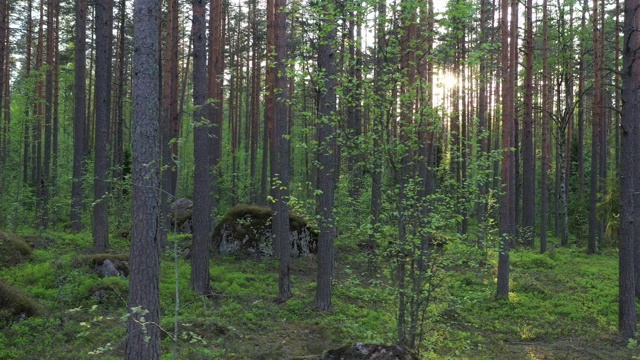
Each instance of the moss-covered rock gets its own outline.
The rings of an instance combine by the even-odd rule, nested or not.
[[[0,231],[0,267],[10,267],[22,262],[30,259],[32,254],[32,247],[22,238],[16,235]]]
[[[126,277],[129,275],[129,262],[130,254],[91,254],[89,255],[83,255],[78,258],[76,262],[76,267],[86,266],[90,266],[94,267],[98,271],[104,264],[105,260],[109,260],[122,275]]]
[[[192,233],[192,227],[193,202],[186,198],[179,198],[170,205],[170,212],[168,215],[171,220],[171,224],[172,230],[175,226],[179,233]]]
[[[390,346],[373,344],[357,343],[356,344],[344,346],[338,349],[330,350],[324,353],[318,360],[400,360],[420,360],[417,356],[404,347],[395,345]]]
[[[212,237],[212,250],[222,255],[237,255],[242,257],[255,258],[273,257],[271,230],[273,212],[270,208],[251,205],[238,205],[229,210],[214,230]],[[317,248],[317,232],[309,226],[308,222],[300,216],[290,213],[290,221],[291,253],[292,257],[300,257],[315,253]]]
[[[127,298],[128,290],[128,284],[125,279],[114,277],[101,279],[88,288],[87,291],[87,298],[93,299],[95,301],[100,304],[105,305],[121,306],[123,300]]]
[[[4,279],[0,278],[0,311],[11,314],[17,317],[28,316],[26,317],[38,316],[42,316],[46,314],[46,308],[36,300],[25,294],[17,288],[5,281]]]

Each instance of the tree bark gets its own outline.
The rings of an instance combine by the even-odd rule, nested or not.
[[[320,192],[318,199],[317,211],[319,218],[317,289],[315,306],[317,310],[324,311],[329,310],[331,306],[331,284],[333,277],[334,255],[334,240],[336,235],[334,211],[334,197],[339,171],[337,141],[335,131],[337,101],[336,97],[335,62],[335,52],[333,48],[336,40],[337,29],[332,8],[329,3],[325,3],[322,8],[322,19],[323,27],[319,44],[318,67],[322,77],[321,82],[324,86],[319,90],[318,107],[318,113],[319,117],[317,125],[318,147],[318,188]]]
[[[278,297],[275,302],[282,303],[291,297],[289,270],[291,260],[289,232],[289,211],[287,202],[289,201],[290,160],[289,131],[289,114],[287,101],[289,100],[288,81],[286,71],[286,58],[288,42],[286,12],[286,0],[274,0],[273,7],[275,58],[274,90],[275,94],[273,112],[273,131],[271,139],[272,145],[271,160],[272,174],[272,196],[273,200],[272,207],[274,212],[273,229],[277,250],[280,260]]]
[[[522,221],[524,239],[531,248],[534,244],[535,214],[535,160],[533,142],[533,65],[533,0],[527,0],[526,4],[526,8],[525,63],[525,74],[524,85],[525,89],[524,100],[524,108],[523,131],[522,143],[523,175],[523,194],[522,199],[523,217]]]
[[[637,207],[636,202],[640,201],[638,193],[638,166],[637,149],[640,142],[640,129],[638,122],[640,111],[640,64],[636,60],[636,55],[640,48],[640,35],[636,31],[640,26],[638,11],[640,4],[637,0],[624,0],[624,24],[623,28],[625,42],[623,52],[623,84],[622,99],[623,103],[621,123],[621,158],[620,181],[620,198],[621,202],[619,252],[619,320],[618,325],[620,334],[625,340],[634,337],[637,325],[636,314],[636,307],[635,284],[638,280],[634,273],[636,267],[634,255],[637,251],[639,234]]]
[[[94,252],[103,253],[109,248],[108,209],[108,190],[109,186],[108,179],[109,158],[108,147],[110,115],[111,100],[112,46],[113,16],[113,0],[96,0],[95,6],[96,42],[95,106],[96,112],[95,137],[94,188],[93,228]]]
[[[541,117],[542,123],[542,136],[541,163],[542,167],[541,172],[540,229],[540,253],[546,252],[547,248],[548,216],[548,201],[549,197],[548,190],[549,183],[548,179],[548,175],[550,168],[550,146],[551,136],[549,114],[550,90],[549,92],[550,82],[548,64],[548,1],[543,0],[543,16],[542,20],[543,32],[542,59],[543,63],[542,78],[542,113]]]
[[[163,68],[162,85],[162,111],[161,148],[163,167],[162,174],[162,199],[163,239],[162,243],[165,243],[166,233],[170,231],[170,204],[176,200],[177,169],[176,167],[179,131],[178,112],[178,66],[179,26],[178,21],[179,5],[177,0],[168,0],[166,31],[166,44],[164,51],[162,64]]]
[[[596,217],[596,208],[598,201],[599,182],[600,170],[605,164],[601,162],[601,138],[603,110],[602,91],[602,72],[603,62],[600,44],[601,38],[601,34],[598,27],[599,21],[598,11],[599,9],[599,4],[598,0],[593,0],[593,14],[592,23],[593,31],[594,61],[594,84],[593,89],[594,93],[593,106],[592,154],[591,164],[590,187],[589,221],[588,254],[594,254],[596,250],[596,240],[599,232],[599,222]]]
[[[223,119],[224,115],[223,108],[223,89],[225,62],[224,51],[226,20],[224,0],[212,0],[210,5],[211,9],[211,13],[209,27],[210,35],[209,42],[210,46],[209,51],[209,72],[208,76],[209,84],[209,97],[213,102],[209,112],[212,125],[212,139],[210,151],[212,155],[209,164],[213,172],[212,185],[213,200],[212,204],[214,212],[217,207],[217,202],[219,195],[220,164],[222,156],[222,141]]]
[[[52,155],[53,133],[53,120],[54,66],[54,36],[55,32],[54,25],[54,20],[55,8],[57,1],[47,1],[47,16],[46,61],[45,84],[45,110],[44,123],[45,129],[43,171],[41,183],[42,183],[42,211],[40,219],[40,227],[45,230],[48,228],[49,218],[49,207],[51,184],[51,171]],[[1,68],[0,72],[4,72]]]
[[[501,58],[503,111],[502,116],[502,178],[501,182],[503,194],[500,203],[500,223],[499,228],[501,240],[499,252],[497,292],[497,298],[508,298],[509,290],[509,247],[515,233],[515,225],[513,207],[515,189],[514,168],[514,155],[512,150],[514,130],[513,95],[514,87],[512,83],[509,40],[509,26],[508,22],[509,0],[502,0],[501,24],[502,32],[502,54]]]
[[[208,109],[206,103],[208,92],[208,82],[202,80],[207,78],[206,19],[205,0],[193,0],[192,30],[193,46],[193,99],[195,108],[194,115],[194,160],[195,164],[194,179],[193,222],[193,241],[191,249],[191,288],[198,293],[207,295],[211,293],[210,278],[209,235],[213,227],[212,211],[213,207],[211,155],[213,129],[208,114]]]
[[[260,116],[259,111],[260,107],[261,85],[260,81],[261,75],[261,66],[260,62],[262,55],[262,49],[259,37],[259,27],[257,15],[257,0],[252,0],[251,5],[251,34],[252,38],[251,53],[251,93],[250,100],[251,104],[250,108],[251,126],[250,165],[250,198],[251,202],[256,204],[260,203],[260,194],[257,190],[256,178],[258,173],[257,164],[257,157],[259,141],[260,125]]]
[[[74,45],[75,59],[74,112],[74,149],[72,191],[71,222],[73,231],[80,231],[82,227],[81,219],[84,193],[83,180],[86,172],[85,163],[87,156],[86,119],[86,34],[87,4],[86,0],[76,0],[75,7],[75,27],[76,33]]]
[[[133,196],[129,294],[128,307],[129,315],[125,348],[125,360],[155,360],[160,358],[160,301],[159,286],[160,264],[159,238],[160,226],[159,221],[160,207],[159,173],[160,169],[159,122],[160,117],[159,68],[158,26],[160,11],[160,2],[153,0],[135,0],[134,5],[133,104]]]

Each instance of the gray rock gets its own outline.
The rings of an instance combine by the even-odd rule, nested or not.
[[[215,229],[213,235],[213,250],[222,255],[233,255],[248,258],[258,259],[274,257],[273,239],[271,225],[272,212],[269,208],[263,207],[241,205],[235,207],[229,211]],[[290,216],[290,230],[291,256],[295,258],[308,256],[316,253],[317,243],[317,237],[313,229],[300,217],[294,215]]]
[[[330,350],[324,353],[318,360],[420,360],[417,356],[404,347],[395,345],[384,345],[360,343],[355,343],[355,344],[342,347],[338,349]]]
[[[96,268],[99,277],[103,278],[106,277],[124,276],[124,274],[116,268],[115,264],[111,261],[111,260],[107,259],[103,261],[102,265],[98,265]]]
[[[177,227],[177,231],[181,233],[192,233],[192,224],[193,202],[186,198],[179,198],[170,205],[170,212],[169,216],[171,220],[171,227],[170,231],[172,231],[175,224]]]

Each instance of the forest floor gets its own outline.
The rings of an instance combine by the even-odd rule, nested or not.
[[[617,336],[617,254],[612,249],[591,257],[577,247],[557,248],[554,254],[541,255],[530,249],[519,249],[511,252],[511,292],[508,300],[495,300],[496,254],[492,251],[481,251],[462,242],[452,242],[433,258],[437,263],[431,300],[425,312],[424,335],[420,356],[425,359],[631,359],[640,354],[637,344],[623,344]],[[293,297],[283,305],[274,304],[277,287],[277,264],[272,261],[254,261],[225,258],[212,258],[212,282],[215,294],[213,299],[202,298],[189,290],[189,263],[179,257],[176,263],[172,246],[163,253],[161,282],[163,343],[163,359],[307,359],[326,350],[354,342],[393,343],[396,336],[396,292],[390,278],[392,265],[383,258],[376,259],[377,269],[371,269],[371,259],[347,240],[341,239],[338,245],[338,258],[331,311],[323,313],[314,312],[315,280],[315,259],[296,259],[291,268]],[[35,248],[29,260],[0,269],[0,277],[42,303],[48,310],[48,315],[17,320],[5,311],[0,311],[0,359],[120,359],[124,349],[127,281],[119,277],[100,279],[90,265],[78,260],[91,251],[90,234],[49,233],[46,238],[32,235],[28,238]],[[127,253],[128,244],[126,240],[112,239],[113,253]],[[189,240],[182,236],[174,240],[177,248]],[[177,325],[177,340],[172,340]],[[176,307],[176,294],[180,300]]]

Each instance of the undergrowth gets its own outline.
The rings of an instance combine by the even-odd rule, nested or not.
[[[588,359],[630,358],[640,354],[638,346],[621,344],[616,335],[617,313],[617,257],[614,251],[588,257],[582,248],[557,248],[554,255],[538,254],[526,248],[511,252],[511,292],[508,300],[495,301],[496,253],[482,251],[457,240],[443,251],[444,279],[427,311],[425,340],[421,354],[424,359],[543,359],[547,358]],[[278,269],[275,261],[245,261],[229,258],[212,259],[211,278],[215,295],[213,300],[202,298],[189,289],[189,262],[178,259],[179,295],[178,328],[174,328],[175,291],[174,254],[171,247],[162,254],[161,293],[163,340],[163,359],[194,359],[295,359],[354,342],[394,343],[396,301],[390,273],[381,258],[373,270],[370,261],[353,243],[339,243],[332,311],[320,314],[313,309],[315,290],[315,261],[311,259],[294,260],[291,268],[293,297],[283,305],[275,305]],[[0,271],[0,277],[41,302],[49,310],[46,316],[14,320],[1,314],[0,359],[120,359],[124,351],[127,280],[119,278],[99,279],[89,264],[76,261],[81,255],[89,253],[92,246],[89,235],[53,233],[45,241],[34,236],[35,249],[30,260]],[[113,253],[126,252],[127,241],[112,239]],[[96,297],[97,290],[104,290],[104,296]]]

